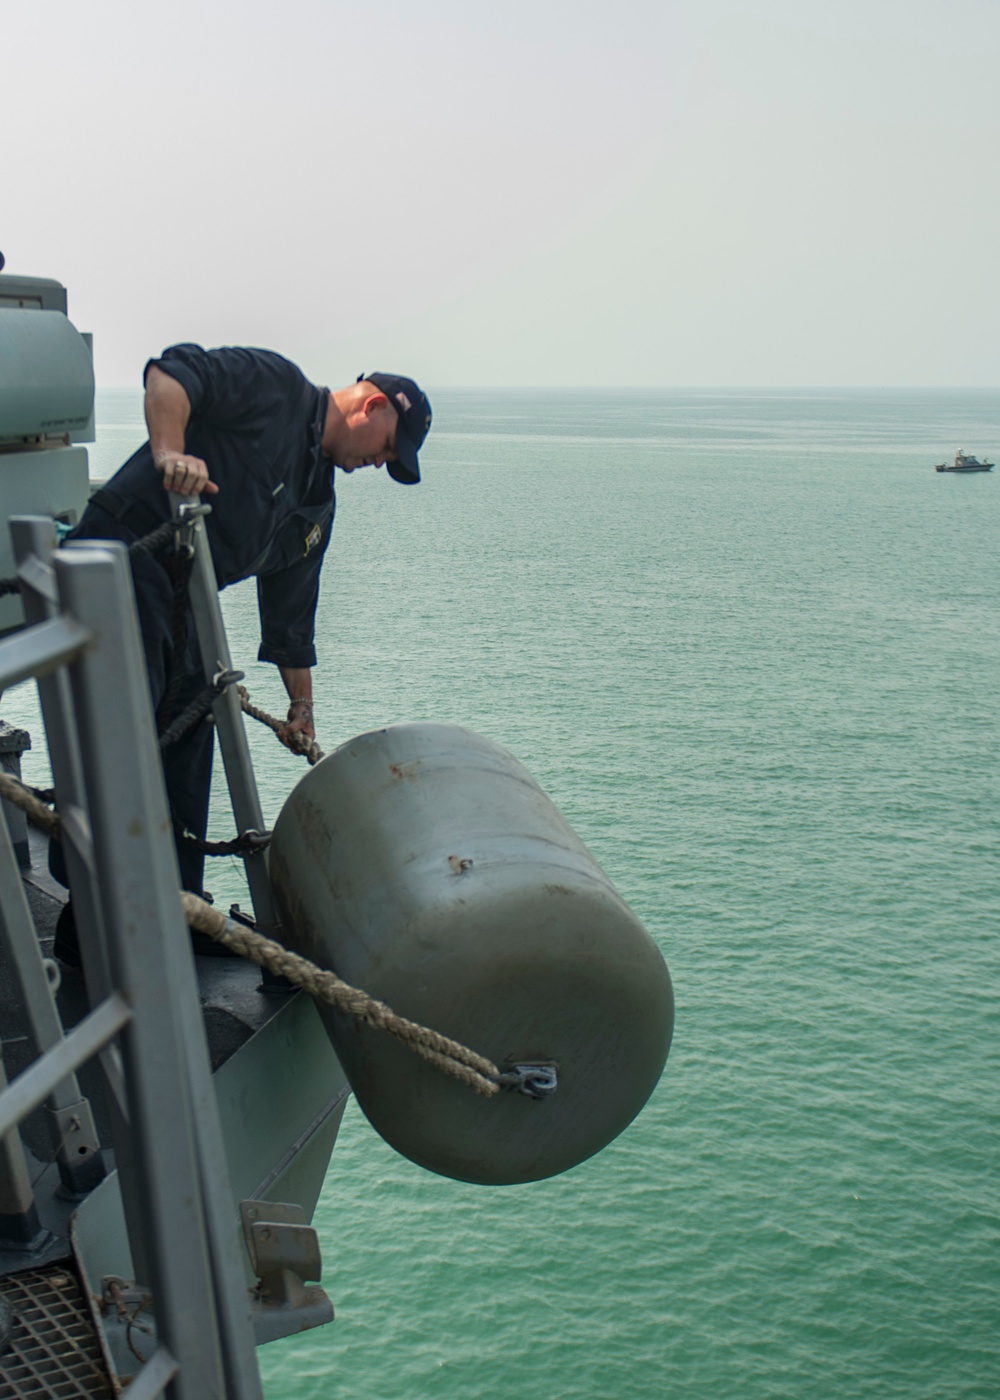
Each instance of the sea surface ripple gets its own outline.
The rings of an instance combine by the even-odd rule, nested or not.
[[[317,1217],[336,1324],[261,1351],[268,1400],[619,1400],[849,1400],[994,1400],[1000,1393],[997,1171],[1000,1044],[997,918],[1000,473],[956,478],[931,469],[957,449],[996,452],[1000,395],[985,391],[454,391],[438,391],[421,487],[404,492],[374,471],[343,481],[319,610],[318,733],[325,748],[386,722],[413,719],[457,721],[504,744],[535,774],[660,943],[674,976],[678,1022],[666,1074],[646,1110],[610,1149],[559,1179],[497,1191],[435,1178],[393,1154],[351,1104]],[[234,653],[259,704],[281,710],[278,679],[256,656],[254,589],[244,585],[225,595]],[[261,729],[251,736],[270,820],[299,773],[294,761]],[[135,396],[105,394],[97,475],[135,435]],[[238,868],[228,860],[211,872],[218,895],[241,898]],[[215,835],[229,834],[223,795],[215,793]]]

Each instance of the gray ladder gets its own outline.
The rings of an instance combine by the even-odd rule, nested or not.
[[[203,516],[211,511],[197,496],[185,498],[170,492],[172,509],[184,544],[192,551],[193,564],[189,585],[189,596],[206,682],[213,683],[219,675],[233,670],[219,599],[219,593]],[[212,705],[237,832],[240,836],[254,832],[262,833],[264,822],[236,687],[228,685]],[[279,927],[268,872],[266,851],[244,857],[246,876],[258,931],[274,939]],[[271,985],[274,979],[265,974],[264,985]]]
[[[263,1400],[246,1287],[188,935],[179,898],[179,881],[126,549],[118,543],[78,542],[55,553],[51,521],[26,517],[11,522],[29,626],[0,643],[0,689],[33,676],[38,677],[91,1011],[70,1033],[56,1041],[0,1094],[0,1140],[15,1141],[16,1126],[93,1056],[100,1055],[111,1093],[114,1144],[133,1265],[154,1298],[158,1347],[128,1386],[134,1400]],[[0,861],[14,854],[8,839]]]

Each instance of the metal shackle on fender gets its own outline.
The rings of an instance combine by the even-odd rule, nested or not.
[[[662,1074],[674,1024],[670,975],[655,943],[543,791],[510,753],[457,725],[400,724],[365,734],[343,745],[304,776],[289,796],[274,827],[270,872],[287,945],[388,1004],[394,1011],[474,1048],[523,1088],[483,1099],[413,1054],[391,1036],[322,1005],[318,1008],[362,1109],[384,1140],[413,1161],[445,1176],[487,1184],[509,1184],[548,1177],[580,1163],[616,1137],[642,1108]]]

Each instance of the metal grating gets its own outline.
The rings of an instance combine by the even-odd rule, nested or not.
[[[77,1279],[64,1264],[0,1278],[0,1295],[7,1301],[14,1316],[11,1348],[0,1356],[0,1400],[112,1400],[112,1393],[87,1308]]]

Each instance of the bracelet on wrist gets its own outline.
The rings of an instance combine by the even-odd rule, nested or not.
[[[312,710],[314,703],[311,699],[301,698],[290,700],[288,708],[290,709],[301,704],[307,706]]]

